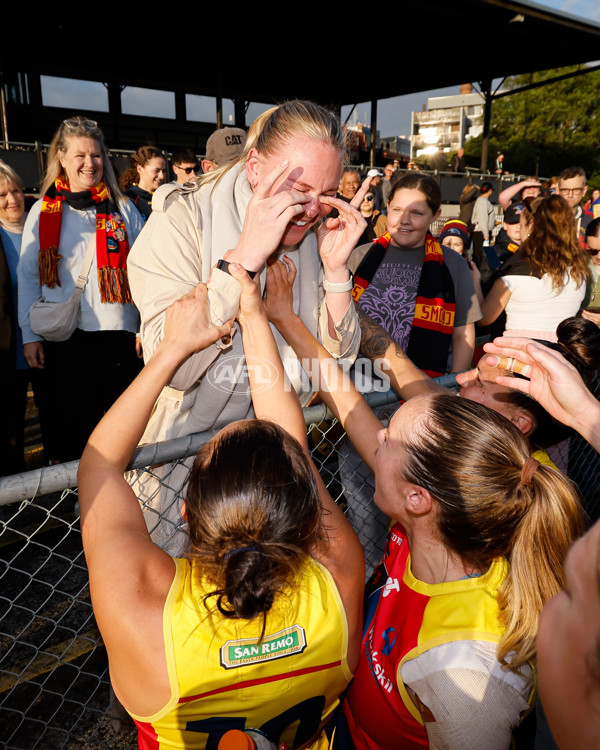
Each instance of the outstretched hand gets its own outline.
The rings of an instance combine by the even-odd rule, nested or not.
[[[486,358],[486,364],[503,369],[520,370],[527,379],[504,376],[496,376],[497,383],[528,394],[542,405],[554,418],[567,425],[578,429],[580,425],[585,423],[590,411],[590,407],[597,408],[599,404],[584,383],[577,369],[566,360],[559,352],[525,338],[501,337],[484,345],[484,350],[491,355]],[[520,367],[506,358],[513,358],[526,367]]]
[[[228,321],[220,326],[213,324],[210,318],[208,306],[208,293],[206,285],[202,282],[197,284],[194,291],[174,302],[166,311],[165,327],[163,340],[165,344],[174,347],[179,353],[182,359],[209,346],[221,338],[228,336],[231,332],[233,321]]]

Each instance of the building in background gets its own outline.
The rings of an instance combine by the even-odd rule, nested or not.
[[[375,145],[375,165],[383,166],[387,161],[398,160],[402,167],[406,167],[410,158],[410,137],[405,135],[392,136],[381,138],[378,131],[376,132]],[[357,164],[368,164],[370,158],[371,136],[371,127],[364,123],[355,121],[345,126],[347,137],[347,152],[350,163]]]
[[[465,141],[482,133],[483,126],[484,98],[481,93],[473,92],[472,83],[462,84],[458,95],[429,98],[427,102],[427,109],[421,112],[413,112],[411,120],[411,139],[410,158],[427,157],[433,154],[441,148],[447,154],[455,152],[464,145]]]
[[[410,161],[411,142],[410,137],[405,135],[400,135],[396,136],[392,136],[381,138],[381,147],[383,151],[384,160],[388,161],[391,159],[398,158],[402,163]]]
[[[364,123],[355,121],[345,127],[346,131],[347,154],[351,162],[358,164],[367,161],[364,155],[368,154],[370,148],[371,128]],[[377,149],[378,135],[376,132],[376,147]]]

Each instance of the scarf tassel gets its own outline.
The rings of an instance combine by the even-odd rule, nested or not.
[[[39,251],[38,258],[38,271],[39,287],[45,286],[49,288],[60,287],[61,283],[58,274],[58,262],[63,256],[59,254],[57,246],[50,246]]]
[[[130,291],[126,269],[121,269],[106,267],[98,268],[98,279],[102,303],[118,303],[127,304],[133,302]]]

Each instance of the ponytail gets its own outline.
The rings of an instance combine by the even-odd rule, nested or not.
[[[536,462],[534,458],[528,458],[523,464],[520,484],[514,502],[524,504],[524,513],[513,534],[512,546],[508,553],[511,569],[499,593],[500,620],[506,630],[498,648],[498,660],[507,667],[514,671],[535,659],[539,616],[546,602],[564,588],[564,564],[568,550],[575,539],[585,532],[584,514],[574,484],[556,469]]]
[[[219,578],[224,584],[203,597],[206,604],[211,598],[216,598],[216,607],[223,616],[229,619],[242,619],[251,620],[260,617],[262,621],[261,639],[265,632],[267,615],[273,605],[276,595],[291,590],[305,559],[305,553],[300,549],[276,543],[252,543],[231,549],[222,556]]]
[[[540,464],[530,456],[526,439],[508,419],[480,403],[446,394],[415,397],[427,401],[427,406],[413,423],[411,431],[401,437],[405,451],[400,471],[404,480],[425,488],[436,501],[436,529],[442,542],[471,569],[486,571],[494,559],[505,556],[510,563],[510,571],[498,594],[499,617],[505,631],[498,648],[498,659],[507,668],[516,671],[535,658],[539,615],[545,603],[564,587],[563,568],[568,548],[585,529],[583,510],[574,484],[556,469]]]
[[[200,449],[189,476],[186,491],[186,509],[190,542],[188,555],[212,590],[204,598],[206,606],[211,599],[224,617],[250,620],[261,616],[264,630],[267,615],[278,593],[294,585],[310,553],[322,537],[320,499],[315,478],[300,444],[279,426],[266,420],[243,420],[226,428]]]

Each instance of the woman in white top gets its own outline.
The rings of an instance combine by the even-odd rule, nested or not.
[[[23,333],[24,353],[29,367],[47,368],[52,393],[53,419],[65,426],[59,437],[57,460],[67,461],[79,458],[91,431],[106,410],[137,374],[141,362],[136,355],[135,338],[140,318],[130,295],[126,266],[129,249],[143,226],[142,218],[131,202],[122,195],[109,160],[102,133],[96,122],[80,117],[72,117],[62,122],[49,147],[47,169],[41,192],[43,198],[34,204],[25,224],[18,270],[19,322]],[[76,331],[64,342],[49,342],[31,330],[29,309],[41,295],[48,302],[65,302],[72,294],[90,243],[95,244],[95,254],[81,301]]]
[[[471,269],[483,316],[477,325],[484,327],[491,325],[505,310],[506,314],[505,333],[509,335],[556,341],[556,328],[561,321],[578,313],[585,293],[588,270],[588,259],[578,243],[573,215],[566,202],[559,194],[524,202],[524,209],[521,215],[521,247],[499,270],[485,299],[481,290],[480,275],[476,268]]]

